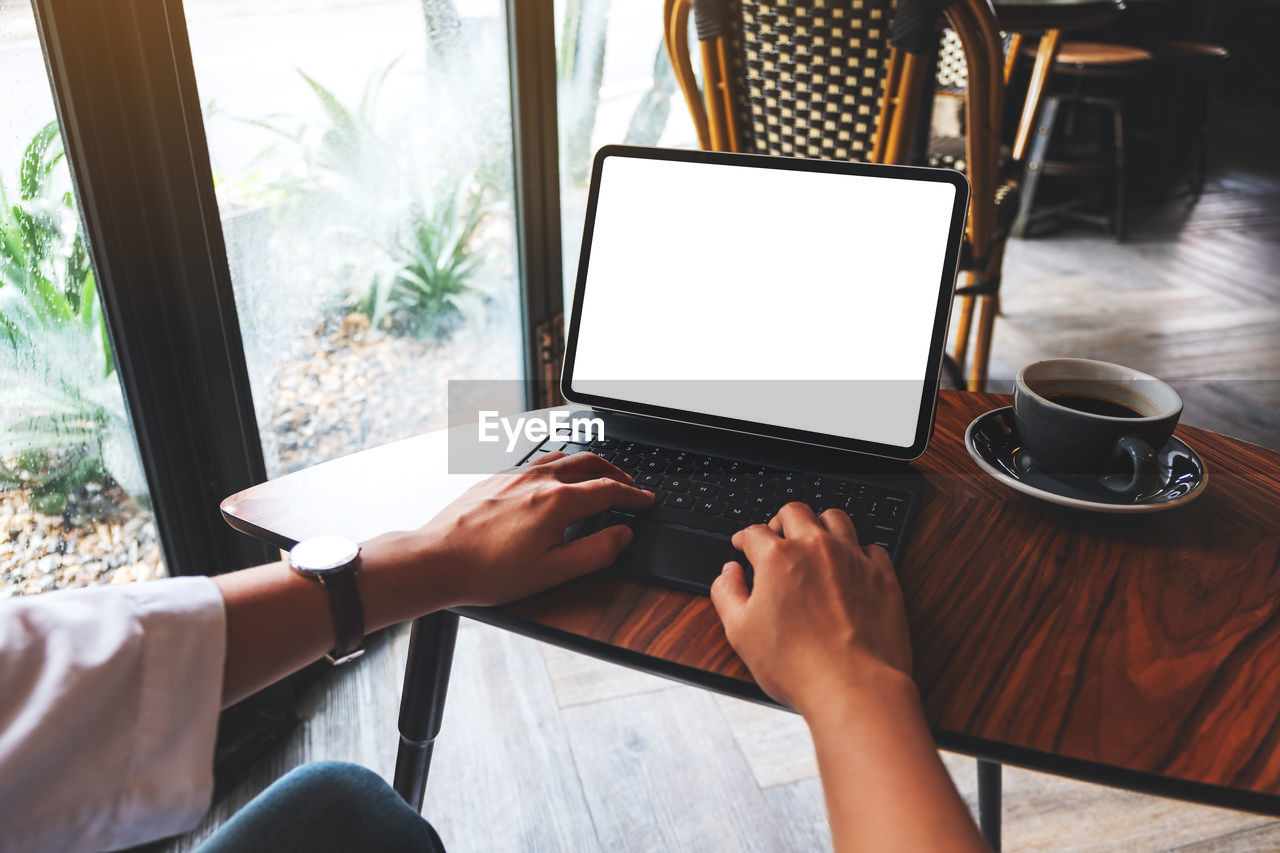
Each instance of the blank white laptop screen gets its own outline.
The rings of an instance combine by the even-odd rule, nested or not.
[[[951,233],[958,225],[956,183],[625,156],[605,156],[601,161],[595,213],[584,251],[585,278],[580,277],[571,384],[573,394],[594,396],[904,448],[915,440],[923,405],[933,406],[923,387],[938,367],[928,362],[939,319],[940,287],[951,288],[942,276],[955,260]]]

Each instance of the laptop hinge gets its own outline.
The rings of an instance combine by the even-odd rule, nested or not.
[[[560,393],[559,385],[563,362],[564,346],[563,311],[547,321],[539,324],[535,330],[537,345],[537,363],[536,368],[537,386],[535,403],[537,407],[549,407],[561,405],[564,401]]]

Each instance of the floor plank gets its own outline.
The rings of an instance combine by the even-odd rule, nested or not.
[[[1212,838],[1219,838],[1276,823],[1274,819],[1154,797],[1006,766],[1002,772],[1003,798],[1002,833],[1005,850],[1026,851],[1161,851]],[[943,761],[975,818],[977,813],[976,763],[972,757],[943,752]],[[1223,850],[1238,849],[1227,845]]]
[[[749,767],[710,694],[694,688],[680,688],[571,708],[564,711],[575,757],[602,849],[613,851],[680,851],[723,850],[768,851],[800,849],[812,835],[803,824],[777,811],[753,780]]]
[[[559,707],[564,708],[674,688],[676,682],[626,667],[615,665],[549,645],[541,645],[542,653]]]
[[[462,620],[444,720],[428,783],[424,813],[433,822],[449,850],[466,851],[558,851],[599,849],[599,842],[570,746],[567,718],[560,714],[538,643],[499,630]]]
[[[818,774],[817,761],[808,727],[798,715],[730,697],[716,695],[715,701],[747,762],[758,787],[769,788],[815,778]]]

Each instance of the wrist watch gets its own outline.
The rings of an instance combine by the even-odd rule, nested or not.
[[[364,653],[364,614],[356,578],[360,565],[360,545],[352,540],[338,536],[322,536],[302,540],[290,550],[290,569],[296,573],[320,584],[327,593],[333,622],[335,642],[332,651],[325,656],[334,666],[346,663],[359,657]]]

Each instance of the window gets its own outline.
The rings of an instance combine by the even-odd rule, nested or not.
[[[559,137],[565,305],[572,305],[592,157],[600,146],[613,143],[671,147],[697,147],[696,133],[666,52],[662,35],[662,5],[658,2],[611,3],[606,0],[556,0]]]
[[[0,5],[0,38],[6,83],[5,112],[0,124],[0,389],[0,598],[102,582],[119,583],[155,578],[165,571],[136,443],[77,210],[33,16],[28,5]]]
[[[447,380],[523,378],[523,346],[514,240],[510,101],[505,24],[500,0],[386,0],[342,3],[230,5],[210,0],[188,0],[186,7],[194,62],[264,456],[270,476],[446,425]]]

